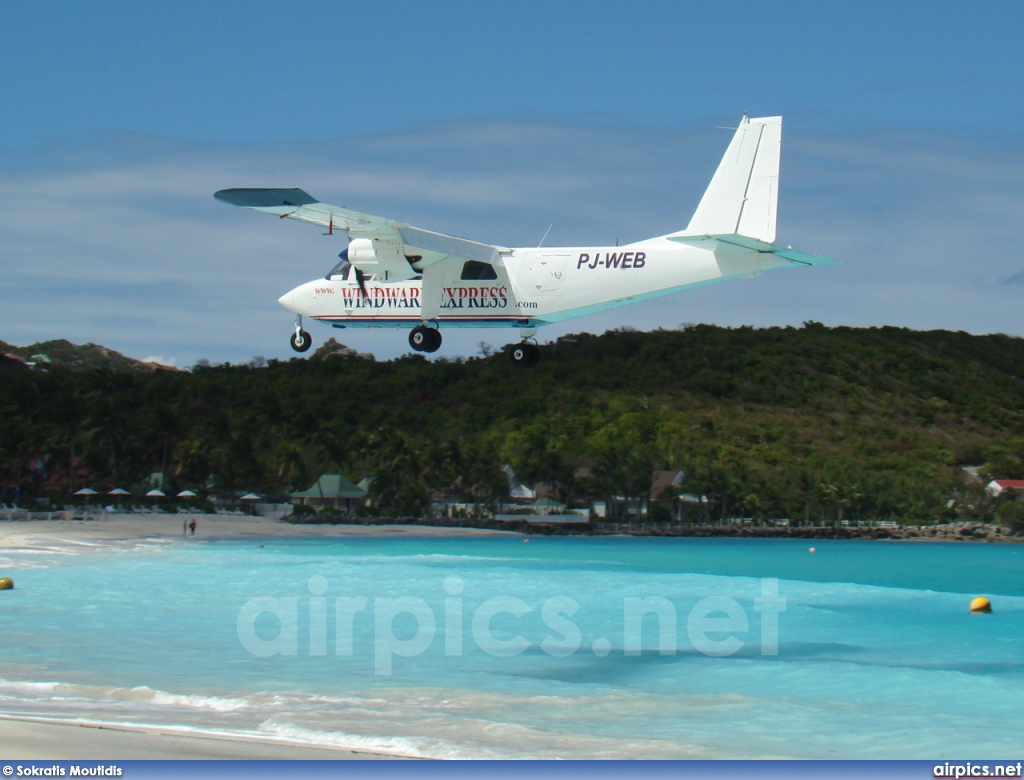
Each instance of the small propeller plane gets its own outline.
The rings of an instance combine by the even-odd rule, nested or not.
[[[230,188],[216,192],[214,197],[229,204],[312,223],[347,237],[348,245],[331,271],[323,278],[302,284],[279,298],[279,302],[297,315],[290,346],[299,353],[308,350],[313,340],[302,326],[304,317],[337,327],[410,327],[409,344],[415,351],[434,352],[442,345],[441,327],[516,327],[522,340],[508,351],[514,364],[534,366],[540,357],[534,336],[541,326],[667,295],[715,282],[754,276],[775,268],[808,266],[838,262],[775,244],[782,117],[751,118],[745,113],[711,182],[686,229],[622,246],[506,248],[413,227],[406,223],[321,203],[301,189]]]

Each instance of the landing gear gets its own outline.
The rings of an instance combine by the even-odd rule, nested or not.
[[[310,335],[300,328],[290,337],[290,343],[293,350],[302,353],[308,351],[312,344],[312,339]]]
[[[513,346],[509,352],[510,359],[514,364],[528,368],[536,366],[540,359],[539,349],[536,345],[527,342],[523,342]]]
[[[290,343],[293,350],[300,353],[308,351],[312,344],[312,338],[302,327],[302,315],[297,315],[295,321],[295,331],[290,339]]]
[[[442,341],[442,336],[438,329],[429,327],[424,325],[420,325],[412,329],[409,336],[409,344],[415,351],[432,353],[437,351],[441,345]]]

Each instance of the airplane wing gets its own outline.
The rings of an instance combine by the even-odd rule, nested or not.
[[[423,259],[421,266],[428,266],[447,258],[452,257],[498,265],[502,263],[500,254],[511,249],[491,245],[412,227],[406,223],[366,214],[345,208],[321,203],[301,189],[257,188],[222,189],[214,194],[215,198],[229,204],[244,207],[278,216],[312,223],[328,229],[348,232],[349,238],[364,238],[375,239],[389,243],[399,242],[405,247],[407,255],[420,255]]]

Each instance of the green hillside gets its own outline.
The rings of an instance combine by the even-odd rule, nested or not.
[[[202,366],[190,372],[130,371],[112,367],[76,369],[57,361],[48,372],[7,371],[0,391],[0,479],[6,490],[68,492],[68,465],[76,459],[75,486],[129,484],[163,470],[178,488],[210,485],[272,493],[307,486],[322,472],[339,471],[356,480],[373,474],[379,500],[390,514],[420,514],[431,491],[453,491],[480,498],[498,497],[508,484],[499,466],[509,462],[524,483],[546,482],[565,501],[628,495],[647,500],[653,470],[685,470],[684,492],[709,497],[708,517],[743,516],[834,522],[841,519],[935,520],[957,516],[990,517],[993,508],[981,489],[966,482],[960,465],[982,465],[982,475],[1024,479],[1024,340],[1001,335],[975,336],[961,332],[834,328],[808,323],[804,328],[737,329],[697,326],[678,331],[570,335],[542,348],[542,362],[533,370],[518,369],[502,354],[466,360],[428,362],[419,354],[384,363],[335,349],[333,355],[250,366]],[[46,474],[28,468],[39,459]]]

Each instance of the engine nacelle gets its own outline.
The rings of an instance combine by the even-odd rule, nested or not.
[[[350,241],[347,252],[349,262],[365,274],[372,274],[380,281],[390,282],[403,281],[414,277],[418,274],[411,266],[404,254],[404,246],[400,240],[391,241],[374,238],[355,238]]]

